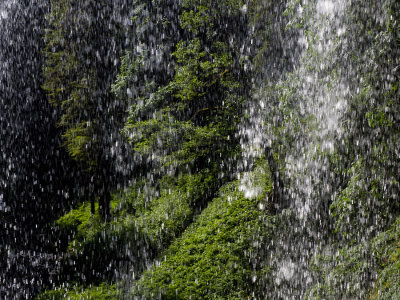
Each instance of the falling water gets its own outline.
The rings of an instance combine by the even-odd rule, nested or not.
[[[256,105],[260,108],[253,117],[255,122],[246,133],[253,136],[248,140],[253,141],[252,149],[272,147],[281,155],[285,155],[282,167],[288,182],[285,188],[290,201],[289,211],[283,214],[287,214],[291,210],[296,216],[289,224],[293,232],[282,233],[280,240],[269,249],[273,253],[272,264],[277,266],[275,285],[276,290],[272,291],[270,298],[277,295],[285,299],[304,298],[304,293],[313,282],[308,264],[312,256],[324,243],[328,224],[324,220],[327,216],[327,208],[334,195],[330,173],[327,153],[333,153],[335,142],[342,135],[341,118],[346,107],[346,98],[349,93],[347,78],[341,75],[347,65],[337,69],[337,48],[346,42],[338,39],[345,31],[343,23],[347,1],[311,1],[300,6],[297,2],[289,4],[291,17],[287,30],[301,22],[304,26],[290,43],[301,50],[292,53],[293,71],[281,74],[277,82],[267,77],[263,78],[265,87],[258,93]],[[266,121],[270,128],[254,130],[260,127],[268,116],[264,112],[273,116],[281,115],[281,118]],[[276,129],[283,122],[285,129],[277,134]],[[292,140],[290,145],[282,144],[288,141],[281,137],[288,137]],[[268,84],[274,85],[273,92],[268,93]],[[333,71],[337,72],[338,76],[332,76]]]
[[[58,237],[57,229],[49,227],[49,223],[72,204],[68,195],[77,195],[72,189],[74,181],[70,175],[77,176],[77,171],[65,164],[67,155],[60,147],[60,140],[55,122],[55,111],[50,107],[41,87],[41,71],[43,60],[41,54],[43,43],[42,38],[46,1],[5,1],[0,4],[1,17],[0,22],[0,143],[1,150],[0,164],[0,299],[30,299],[53,281],[61,253],[56,253],[54,246]]]
[[[254,168],[261,159],[270,166],[261,165],[264,181],[270,170],[273,190],[256,206],[271,232],[260,232],[252,241],[259,254],[250,251],[248,265],[266,267],[268,278],[249,271],[252,283],[266,299],[345,298],[365,298],[379,278],[375,269],[379,262],[369,241],[375,241],[394,221],[398,198],[399,133],[390,126],[399,122],[399,104],[389,98],[398,99],[399,61],[398,38],[390,35],[392,0],[365,1],[361,0],[291,0],[272,3],[259,0],[259,15],[247,31],[249,38],[233,33],[230,43],[240,50],[233,65],[238,66],[245,60],[245,72],[236,75],[251,74],[251,92],[236,136],[240,141],[242,153],[221,163],[217,183],[197,178],[198,169],[189,171],[189,163],[178,172],[178,163],[169,165],[166,172],[159,171],[163,160],[176,145],[163,146],[162,136],[154,137],[157,147],[147,157],[125,150],[132,146],[124,139],[112,113],[139,95],[140,100],[130,113],[138,111],[137,118],[156,120],[160,99],[176,87],[171,85],[159,94],[155,86],[172,80],[176,62],[172,59],[177,43],[192,35],[176,27],[181,21],[177,15],[181,12],[180,1],[160,7],[145,6],[140,0],[131,2],[134,19],[127,21],[120,11],[111,19],[121,27],[137,26],[135,34],[119,37],[121,45],[101,49],[112,58],[113,69],[104,76],[108,89],[98,93],[109,96],[113,80],[127,91],[127,102],[113,102],[114,107],[99,107],[104,123],[103,151],[112,166],[101,171],[116,191],[114,197],[117,201],[115,218],[107,225],[92,224],[97,229],[83,233],[82,244],[87,243],[74,258],[69,252],[76,235],[62,233],[55,221],[73,208],[82,207],[93,189],[93,180],[82,171],[63,148],[62,131],[57,124],[61,113],[50,105],[41,86],[43,82],[45,15],[49,12],[48,1],[26,1],[4,0],[0,7],[0,299],[30,299],[46,289],[71,288],[70,275],[84,283],[115,281],[129,300],[131,288],[143,277],[151,278],[168,259],[170,243],[180,239],[188,224],[221,218],[213,215],[204,221],[200,217],[207,204],[221,200],[230,191],[220,187],[237,177],[243,198],[254,199],[263,195],[265,187],[256,179]],[[200,106],[180,123],[169,115],[164,130],[170,144],[180,144],[180,125],[198,134],[197,139],[208,138],[208,132],[191,128],[193,118],[205,116],[211,110]],[[344,279],[335,277],[336,266],[341,266],[343,249],[358,252],[363,261],[363,270]],[[125,74],[117,76],[123,46],[145,62],[134,60],[134,69],[142,63],[144,68],[123,84]],[[134,125],[124,131],[134,131],[128,138],[148,134],[135,130],[136,120],[130,120]],[[211,86],[229,71],[214,70]],[[251,13],[250,3],[240,7],[240,19]],[[154,209],[155,218],[147,208],[161,198],[161,205]],[[184,174],[182,182],[173,181],[174,172]],[[340,209],[345,211],[343,221],[333,215]],[[107,254],[99,259],[95,249],[101,249]],[[139,13],[150,23],[139,24]],[[251,65],[246,58],[257,53]],[[91,234],[96,238],[88,242],[84,239]],[[147,86],[134,86],[143,79]],[[189,252],[195,252],[197,238]],[[321,291],[327,285],[331,294]],[[198,185],[207,190],[196,191]],[[345,206],[339,202],[348,198]],[[171,223],[164,233],[165,223]],[[135,163],[144,169],[138,171]]]
[[[358,37],[360,44],[364,42],[361,32],[359,37],[353,35],[356,30],[352,14],[351,5],[364,5],[350,1],[332,0],[288,1],[284,15],[289,17],[277,20],[277,28],[285,27],[286,34],[278,44],[272,43],[273,47],[282,47],[281,54],[272,58],[264,57],[265,67],[256,89],[253,102],[249,105],[250,122],[242,128],[242,147],[246,150],[248,163],[265,152],[266,147],[273,149],[278,168],[271,171],[279,173],[285,180],[284,192],[290,203],[288,207],[281,202],[278,218],[285,224],[284,231],[280,232],[268,248],[270,252],[270,265],[275,266],[275,283],[265,291],[267,298],[302,299],[309,288],[316,284],[316,278],[311,269],[310,263],[317,254],[332,252],[329,240],[333,231],[329,207],[339,195],[342,188],[340,176],[331,159],[340,152],[349,134],[350,110],[349,102],[354,101],[362,84],[363,72],[354,60],[356,56],[365,57],[357,42]],[[290,66],[278,73],[271,70],[271,65],[277,65],[283,56]],[[374,18],[382,23],[385,18],[385,10],[377,10],[373,12]],[[381,2],[379,8],[389,4]],[[364,142],[370,139],[365,135]],[[365,65],[370,63],[367,58]],[[372,13],[366,9],[365,13]]]

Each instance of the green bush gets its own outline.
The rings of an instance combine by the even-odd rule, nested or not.
[[[250,176],[254,185],[253,188],[259,192],[246,199],[244,189],[250,188],[242,185],[243,181],[238,181],[226,184],[220,191],[219,196],[211,202],[187,229],[180,238],[176,239],[168,249],[159,256],[158,260],[133,286],[132,291],[134,295],[150,299],[160,296],[164,299],[242,299],[252,296],[258,285],[268,272],[268,267],[251,263],[257,248],[262,248],[263,240],[272,232],[265,227],[271,224],[272,217],[269,217],[263,209],[266,193],[271,189],[269,175],[261,167]]]
[[[194,175],[189,174],[173,176],[166,175],[156,182],[144,179],[139,180],[128,189],[115,194],[112,200],[112,221],[106,223],[102,222],[99,215],[90,215],[90,204],[85,203],[60,218],[56,223],[61,229],[65,239],[69,240],[68,252],[61,265],[60,281],[72,279],[83,284],[98,283],[115,279],[115,271],[122,267],[133,264],[135,273],[140,273],[145,268],[147,263],[168,246],[173,239],[179,236],[192,221],[195,211],[205,204],[217,188],[215,170],[205,169]]]
[[[361,242],[352,246],[346,245],[339,249],[331,249],[330,253],[321,254],[315,258],[313,264],[314,270],[318,272],[321,276],[318,281],[308,292],[308,299],[398,299],[400,292],[400,217],[388,230],[378,234],[375,238]]]
[[[58,300],[65,299],[76,300],[91,299],[106,300],[117,299],[121,297],[121,293],[117,289],[115,285],[109,285],[103,284],[97,287],[85,288],[87,289],[77,286],[69,289],[63,288],[51,291],[47,291],[39,295],[35,300]]]
[[[370,294],[370,300],[379,299],[385,300],[388,299],[400,299],[400,217],[389,230],[379,235],[374,241],[374,249],[377,256],[378,256],[381,267],[378,273],[374,288]]]

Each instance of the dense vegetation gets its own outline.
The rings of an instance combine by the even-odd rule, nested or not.
[[[302,296],[311,299],[394,299],[400,297],[400,185],[399,181],[400,117],[399,105],[400,57],[400,5],[394,0],[367,1],[353,0],[330,15],[328,1],[321,1],[201,0],[52,0],[40,12],[47,15],[42,37],[33,48],[42,53],[35,69],[42,85],[35,82],[43,112],[31,114],[45,115],[51,127],[40,133],[40,140],[48,133],[59,156],[40,163],[40,171],[60,167],[68,176],[59,170],[42,179],[62,185],[42,190],[47,206],[60,201],[57,213],[42,220],[56,237],[47,247],[57,255],[51,278],[36,299],[276,299]],[[23,184],[19,178],[6,192],[11,193]],[[39,142],[38,156],[49,149]]]

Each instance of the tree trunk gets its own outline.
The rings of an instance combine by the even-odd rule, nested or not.
[[[95,185],[93,177],[91,177],[89,184],[89,196],[91,208],[91,214],[94,215],[95,213]]]
[[[95,196],[93,192],[90,193],[91,210],[91,214],[94,215],[95,213]]]
[[[99,213],[102,220],[105,221],[105,192],[103,187],[100,192],[99,199]]]
[[[110,221],[111,213],[110,215],[110,210],[111,194],[109,189],[106,189],[105,194],[105,213],[104,211],[105,217],[105,221]]]
[[[110,190],[106,185],[104,188],[104,185],[101,189],[99,197],[99,212],[102,220],[106,222],[108,222],[110,219],[110,209],[111,195]]]

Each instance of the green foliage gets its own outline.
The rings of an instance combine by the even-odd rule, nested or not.
[[[195,34],[198,34],[207,30],[209,25],[213,26],[214,25],[209,23],[213,21],[212,19],[213,19],[209,14],[208,8],[204,5],[200,5],[196,7],[195,12],[194,10],[186,11],[183,12],[181,18],[181,24],[183,28],[187,28],[192,32]]]
[[[370,7],[366,10],[361,9],[362,3],[353,3],[349,8],[349,17],[352,21],[352,34],[364,29],[363,43],[370,45],[365,54],[352,56],[353,68],[360,73],[361,81],[357,82],[359,90],[350,103],[349,120],[343,125],[348,133],[344,146],[337,155],[342,158],[336,160],[336,169],[341,175],[345,182],[343,189],[331,206],[335,225],[337,245],[330,250],[334,254],[322,255],[316,266],[322,277],[310,294],[311,298],[328,299],[347,298],[394,299],[398,297],[399,278],[397,249],[398,245],[398,222],[393,221],[400,215],[397,196],[399,190],[398,173],[399,162],[397,154],[399,135],[398,106],[398,93],[397,88],[398,74],[392,74],[392,68],[398,61],[392,50],[398,42],[399,31],[398,24],[399,17],[393,12],[398,10],[398,4],[394,1],[386,1],[379,9],[383,10],[388,19],[383,23],[377,23],[371,18],[366,18],[366,14],[376,14],[375,10]],[[355,54],[360,45],[353,45]]]
[[[92,79],[87,78],[90,72],[84,68],[80,61],[78,49],[74,49],[75,46],[69,36],[69,30],[72,25],[65,21],[68,17],[72,17],[71,11],[72,7],[67,1],[52,1],[51,10],[47,17],[49,24],[45,37],[46,45],[45,49],[46,63],[43,69],[44,79],[43,89],[47,92],[51,103],[64,109],[64,112],[59,123],[62,126],[66,128],[64,136],[65,140],[65,144],[71,156],[82,162],[92,161],[93,159],[87,152],[87,148],[90,136],[86,130],[86,121],[81,122],[81,114],[87,107],[89,99],[90,88]],[[73,20],[77,21],[76,15]]]
[[[181,177],[175,178],[166,175],[160,182],[160,196],[149,204],[146,211],[137,217],[137,224],[150,239],[162,249],[170,243],[175,238],[179,236],[192,220],[195,207],[205,199],[213,186],[215,178],[211,172],[203,171],[195,175],[185,175]]]
[[[75,300],[90,299],[109,300],[121,298],[122,296],[121,292],[117,289],[115,285],[111,285],[101,284],[100,286],[88,288],[84,288],[77,286],[70,288],[63,288],[55,290],[43,292],[39,296],[34,299],[38,300],[57,300],[66,299]]]
[[[71,254],[79,252],[82,246],[85,242],[95,238],[97,233],[103,231],[105,224],[104,225],[101,218],[98,213],[93,215],[91,212],[90,203],[83,203],[76,209],[74,209],[58,219],[54,224],[59,227],[62,232],[64,236],[68,236],[69,243],[68,250]],[[111,202],[112,209],[116,209],[118,203],[117,199],[114,198]],[[96,202],[95,208],[98,209],[98,205]]]
[[[397,220],[388,231],[382,233],[374,239],[374,249],[375,255],[379,258],[380,266],[376,281],[373,290],[370,292],[369,299],[396,299],[400,297],[400,219]]]
[[[180,238],[176,239],[168,249],[160,255],[158,260],[152,268],[145,272],[139,280],[133,285],[133,294],[149,299],[161,296],[164,299],[186,299],[190,298],[213,299],[241,299],[252,296],[257,287],[258,282],[268,274],[268,267],[254,267],[250,262],[256,248],[262,248],[265,238],[271,234],[271,220],[261,208],[267,193],[271,188],[268,174],[260,168],[251,175],[254,180],[254,188],[262,190],[257,197],[251,198],[244,197],[244,193],[240,191],[241,187],[240,181],[227,184],[220,189],[219,196],[208,205],[183,234]]]
[[[113,6],[108,4],[104,1],[100,1],[84,0],[76,1],[52,0],[47,18],[48,24],[45,35],[45,46],[44,53],[46,60],[43,69],[44,82],[43,88],[47,93],[49,100],[59,111],[59,124],[63,129],[64,144],[72,158],[76,160],[84,170],[90,171],[93,175],[108,167],[109,162],[105,162],[108,150],[112,133],[118,131],[125,106],[123,102],[117,103],[110,89],[117,69],[113,60],[120,55],[123,32],[112,14]],[[114,45],[112,50],[108,49],[107,42]]]
[[[173,54],[176,58],[178,65],[174,80],[171,84],[171,88],[176,89],[175,96],[182,102],[191,101],[199,97],[204,97],[207,90],[212,87],[216,88],[220,85],[223,87],[232,89],[239,86],[232,78],[232,74],[228,73],[232,66],[232,59],[227,45],[222,42],[215,42],[207,52],[198,37],[188,42],[184,41],[177,43],[177,49]]]
[[[321,276],[317,282],[308,292],[307,299],[363,299],[367,296],[371,286],[370,278],[366,277],[367,272],[373,272],[376,267],[376,259],[373,255],[372,247],[369,243],[365,242],[352,246],[344,246],[343,248],[335,249],[335,253],[325,253],[318,255],[312,263],[314,270]],[[333,252],[333,248],[327,251]]]
[[[396,299],[399,294],[400,274],[399,263],[400,219],[398,219],[388,230],[380,233],[374,238],[352,246],[346,245],[339,249],[322,254],[316,257],[313,266],[321,275],[320,281],[308,292],[308,299],[337,299],[341,298],[362,299]],[[376,280],[371,282],[371,278],[366,277],[367,274]]]
[[[179,31],[175,34],[171,36],[170,28],[179,28],[181,7],[178,1],[167,1],[163,0],[151,1],[142,1],[136,0],[131,2],[132,14],[133,31],[132,41],[122,58],[121,68],[112,89],[119,99],[126,101],[132,105],[131,110],[139,109],[138,116],[140,118],[144,117],[147,113],[151,113],[157,108],[160,103],[154,101],[153,93],[160,87],[169,82],[173,77],[173,73],[174,63],[172,57],[175,47],[181,36]],[[149,37],[153,38],[158,42],[154,44],[152,38],[150,41]]]
[[[73,1],[57,0],[50,0],[49,5],[49,11],[46,17],[48,22],[45,32],[45,44],[44,51],[45,63],[43,67],[43,88],[46,92],[50,102],[57,110],[58,124],[62,129],[64,144],[69,154],[88,175],[86,195],[91,194],[88,198],[99,196],[99,207],[103,221],[109,217],[109,195],[117,181],[121,181],[116,174],[116,154],[120,149],[117,145],[121,142],[120,135],[127,103],[122,101],[116,101],[116,97],[111,92],[111,85],[118,70],[117,59],[121,54],[124,41],[124,34],[128,29],[120,26],[124,18],[121,4],[108,1],[82,0]]]
[[[167,263],[171,265],[158,271],[160,277],[167,276],[170,268],[176,268],[175,276],[177,284],[183,286],[178,297],[185,299],[189,295],[197,295],[207,297],[234,298],[238,299],[261,291],[263,284],[268,280],[270,272],[269,267],[260,262],[258,252],[262,251],[266,240],[273,230],[273,218],[267,216],[265,197],[271,190],[270,174],[266,165],[261,161],[255,171],[243,175],[241,180],[225,185],[219,192],[219,197],[213,200],[203,212],[195,218],[195,222],[186,229],[193,219],[196,207],[210,195],[214,195],[215,173],[205,170],[194,175],[164,176],[156,186],[149,180],[139,180],[130,188],[113,198],[113,211],[114,221],[107,224],[100,222],[100,217],[91,215],[89,204],[84,204],[59,219],[56,224],[65,232],[73,233],[69,248],[70,254],[62,267],[64,275],[69,273],[70,279],[87,284],[91,282],[100,282],[107,278],[107,273],[111,263],[113,270],[115,261],[135,260],[135,275],[139,276],[146,266],[146,260],[160,252],[159,260],[167,259]],[[116,298],[118,294],[114,287],[104,287],[84,289],[80,287],[48,291],[40,295],[41,299],[58,299],[62,297],[97,299],[97,293]],[[171,294],[174,287],[155,282],[153,286],[147,286],[149,277],[152,271],[146,271],[139,283],[146,286],[150,293],[158,293],[159,288],[167,288]],[[149,296],[140,288],[139,295]]]
[[[86,152],[84,149],[90,145],[90,137],[93,136],[93,128],[87,122],[82,122],[77,124],[72,128],[66,131],[63,137],[66,141],[65,144],[70,155],[72,157],[78,161],[84,161],[88,159],[87,163],[89,168],[94,166],[96,163],[93,159],[93,157],[88,157]]]
[[[241,65],[239,69],[234,67],[234,58],[239,51],[238,45],[229,41],[229,36],[222,33],[225,29],[217,24],[225,19],[231,27],[241,14],[239,7],[244,4],[239,1],[213,1],[201,4],[196,1],[184,1],[179,8],[179,26],[185,39],[177,40],[165,40],[167,50],[160,49],[160,52],[170,56],[165,58],[173,67],[173,72],[166,70],[167,80],[162,80],[157,72],[151,71],[149,76],[145,76],[148,60],[152,58],[148,49],[152,43],[139,33],[142,51],[128,53],[124,58],[120,75],[114,87],[114,92],[121,97],[129,98],[132,103],[129,112],[129,117],[123,132],[127,136],[135,151],[147,159],[151,157],[154,173],[177,169],[181,172],[188,169],[197,170],[223,165],[220,161],[234,159],[238,154],[238,143],[235,136],[244,99],[243,92],[247,84],[245,78],[239,80],[237,74],[243,71]],[[142,19],[152,7],[137,5],[135,12],[136,19]],[[162,33],[167,29],[152,16],[147,22],[158,24]],[[124,97],[124,88],[128,91]],[[220,11],[216,8],[226,8]],[[173,42],[173,48],[168,45]],[[173,24],[177,20],[170,20]]]
[[[104,224],[99,215],[91,215],[89,203],[83,204],[62,217],[56,222],[63,234],[68,240],[68,254],[65,258],[62,265],[62,272],[77,281],[86,284],[93,282],[97,283],[111,278],[113,274],[113,269],[137,259],[142,261],[135,264],[135,271],[138,275],[146,265],[146,261],[167,247],[173,239],[179,236],[192,221],[196,208],[202,205],[214,192],[216,188],[216,171],[205,169],[198,173],[193,175],[170,176],[166,175],[155,183],[151,180],[142,178],[125,191],[114,195],[111,203],[113,220]]]
[[[318,244],[326,238],[326,244],[312,263],[316,283],[308,292],[309,299],[367,299],[375,285],[374,298],[395,299],[398,285],[398,258],[394,249],[392,259],[384,259],[377,251],[375,240],[388,230],[399,215],[399,184],[398,180],[399,158],[399,110],[398,73],[399,57],[396,50],[399,44],[399,2],[390,0],[377,2],[353,1],[347,5],[340,20],[341,12],[333,17],[318,10],[319,1],[304,2],[295,0],[286,2],[287,27],[283,30],[275,23],[276,28],[257,28],[257,21],[268,13],[261,10],[254,15],[255,29],[263,44],[254,62],[261,65],[258,71],[265,81],[263,91],[255,96],[266,100],[258,109],[268,109],[265,121],[265,127],[279,162],[295,161],[303,166],[291,171],[292,189],[302,188],[303,179],[311,180],[314,209],[322,219],[315,230],[311,220],[307,220],[307,231],[322,233],[326,237],[315,240],[312,244]],[[306,39],[307,46],[299,49],[303,55],[301,61],[289,65],[294,67],[288,71],[282,66],[283,77],[278,77],[278,82],[268,74],[268,55],[279,61],[279,41],[264,38],[275,32],[283,41],[286,34],[299,34]],[[326,135],[319,128],[326,128],[324,124],[318,124],[319,114],[327,112],[339,113],[334,127],[340,130]],[[323,46],[327,39],[326,33],[332,34],[337,28],[338,19],[346,30],[331,36],[328,48]],[[344,111],[335,111],[336,100],[345,99]],[[349,96],[339,90],[344,81],[350,89]],[[321,147],[327,140],[334,144],[334,151]],[[323,176],[314,181],[314,170]],[[278,257],[281,252],[278,245],[274,250]],[[380,249],[391,247],[385,241]],[[308,239],[305,231],[302,235],[303,242]],[[300,147],[302,156],[295,157]],[[312,163],[311,170],[307,170],[308,162]],[[270,7],[268,2],[258,7]],[[377,20],[376,15],[380,15],[384,18]],[[335,22],[331,28],[328,22]],[[297,51],[294,46],[289,51]],[[331,106],[325,108],[326,102]],[[332,188],[334,192],[326,191]]]
[[[266,125],[279,169],[283,171],[286,155],[299,147],[299,140],[303,142],[306,166],[309,160],[320,163],[329,175],[334,174],[338,193],[332,203],[317,203],[331,208],[330,220],[314,220],[322,227],[332,221],[334,232],[326,229],[335,243],[322,250],[312,263],[317,282],[308,292],[308,298],[324,299],[367,298],[391,299],[399,297],[399,221],[391,226],[399,211],[398,198],[399,95],[396,48],[400,39],[398,4],[391,0],[385,1],[386,20],[382,22],[364,16],[362,0],[353,1],[348,6],[352,26],[322,54],[319,48],[325,37],[316,33],[319,26],[329,19],[319,15],[314,19],[317,2],[309,2],[300,12],[298,0],[280,2],[231,0],[135,1],[131,4],[133,29],[129,49],[122,58],[122,66],[110,93],[113,70],[106,72],[105,66],[112,65],[104,51],[99,65],[93,51],[86,51],[94,40],[110,41],[120,30],[103,31],[87,20],[97,21],[95,1],[74,1],[52,0],[45,49],[44,88],[53,104],[60,110],[65,143],[70,155],[92,173],[109,168],[103,164],[107,146],[102,142],[119,127],[123,108],[129,103],[129,117],[122,131],[135,153],[134,158],[140,170],[131,186],[113,197],[112,221],[103,224],[99,215],[92,215],[86,202],[55,222],[69,239],[68,254],[62,264],[62,276],[83,284],[112,281],[114,269],[130,266],[137,277],[131,292],[138,297],[172,299],[237,299],[270,297],[283,279],[278,269],[281,261],[268,251],[287,253],[280,242],[286,229],[300,224],[293,211],[285,210],[274,216],[267,215],[272,182],[267,166],[261,164],[255,171],[240,175],[241,179],[231,182],[241,153],[237,130],[243,118],[243,107],[250,94],[249,50],[243,50],[250,23],[255,34],[254,43],[261,47],[253,61],[260,76],[274,68],[281,70],[285,77],[272,78],[260,95],[268,100]],[[356,78],[347,85],[357,88],[352,97],[346,123],[342,123],[345,136],[334,152],[323,148],[324,136],[318,132],[318,120],[304,104],[308,95],[305,91],[312,87],[305,75],[311,75],[310,80],[320,80],[318,97],[341,87],[340,65],[351,65]],[[102,285],[94,288],[71,287],[43,293],[38,299],[80,298],[112,299],[120,296],[115,286]],[[276,58],[277,53],[285,53],[288,49],[281,41],[301,28],[308,45],[299,68],[289,69],[286,58]],[[316,241],[311,227],[290,232],[287,241]],[[352,34],[366,32],[363,44],[367,50],[360,54],[352,42]],[[316,182],[315,198],[325,199],[324,182]],[[293,175],[293,184],[303,184],[305,169]],[[282,17],[290,20],[273,26]],[[170,28],[176,28],[172,37]],[[111,76],[102,78],[103,72]]]
[[[373,236],[387,225],[389,220],[390,211],[392,207],[387,205],[383,199],[383,192],[382,181],[378,179],[371,180],[366,176],[367,172],[363,161],[359,159],[349,171],[350,177],[346,187],[335,200],[331,206],[332,214],[335,219],[335,229],[339,237],[349,243],[365,238]],[[360,219],[355,224],[354,219]]]
[[[240,18],[246,18],[246,17],[241,9],[247,2],[242,0],[225,0],[221,1],[213,0],[209,1],[193,0],[185,0],[181,3],[184,9],[181,16],[181,26],[186,29],[194,35],[203,35],[208,40],[213,40],[222,41],[226,39],[225,33],[229,34],[229,30],[235,25],[241,22]],[[243,29],[241,28],[236,28],[236,34],[240,34]],[[221,24],[225,24],[222,27]]]
[[[56,225],[58,225],[62,231],[75,233],[79,232],[81,235],[85,235],[86,230],[89,226],[88,225],[93,218],[94,220],[97,216],[91,214],[90,209],[90,203],[84,203],[79,207],[70,211],[70,212],[65,215],[61,217],[56,221]]]

